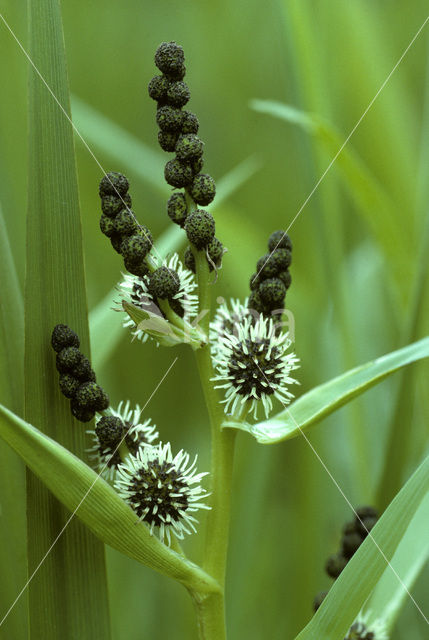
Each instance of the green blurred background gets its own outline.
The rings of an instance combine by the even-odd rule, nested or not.
[[[184,47],[191,95],[190,109],[198,114],[205,147],[206,168],[217,180],[249,156],[260,168],[216,210],[217,235],[229,249],[213,295],[244,297],[257,260],[265,251],[269,232],[288,226],[333,156],[318,139],[295,125],[251,109],[251,99],[276,100],[323,117],[345,139],[426,17],[428,4],[422,0],[408,2],[320,0],[180,2],[74,0],[62,4],[71,93],[153,150],[161,163],[168,159],[157,147],[154,103],[148,98],[146,86],[155,71],[153,53],[162,40],[175,40]],[[362,196],[335,164],[290,230],[294,245],[293,282],[286,304],[295,316],[296,350],[302,361],[300,393],[356,365],[426,334],[429,298],[424,277],[420,296],[414,297],[419,275],[427,269],[427,254],[422,246],[427,210],[429,168],[428,29],[427,25],[348,144],[371,181],[391,205],[386,214],[362,202]],[[231,639],[291,639],[311,617],[313,596],[331,583],[322,570],[327,557],[337,549],[341,527],[350,516],[349,508],[306,442],[300,438],[274,447],[264,447],[240,434],[235,477],[228,585],[228,622]],[[323,422],[311,436],[311,441],[354,506],[373,501],[385,460],[386,442],[400,389],[404,431],[409,434],[407,477],[416,466],[427,444],[427,364],[415,364],[412,371],[386,382]],[[174,448],[199,453],[201,471],[209,467],[207,419],[192,354],[186,349],[169,350],[131,342],[126,333],[98,376],[115,404],[124,398],[143,405],[177,354],[178,361],[147,409],[165,440],[170,439]],[[114,638],[118,640],[196,638],[190,600],[182,588],[107,549]],[[0,197],[20,278],[24,282],[27,144],[26,103],[27,61],[10,35],[0,24],[3,90],[0,104]],[[80,141],[76,140],[89,308],[99,303],[120,277],[122,264],[98,229],[100,168]],[[135,212],[157,238],[169,225],[166,210],[168,189],[144,178],[146,168],[117,160],[121,153],[106,128],[105,138],[89,143],[103,169],[124,171],[129,177]],[[425,637],[425,623],[409,601],[393,638],[413,640]],[[26,7],[22,0],[4,0],[1,11],[24,46],[27,40]],[[421,605],[429,588],[429,571],[424,571],[412,593]],[[186,541],[186,548],[198,559],[201,548],[201,535]],[[77,107],[74,115],[78,128],[88,126]]]

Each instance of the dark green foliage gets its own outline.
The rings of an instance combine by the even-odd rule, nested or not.
[[[253,291],[249,297],[248,304],[248,308],[258,313],[262,313],[266,310],[260,296],[259,292],[256,290],[254,291]]]
[[[117,253],[121,253],[122,236],[119,234],[115,232],[110,238],[111,244],[114,249]]]
[[[79,338],[75,332],[66,325],[62,324],[59,324],[54,327],[51,338],[51,343],[53,348],[57,353],[66,347],[79,347],[80,343]]]
[[[131,207],[131,196],[127,193],[120,197],[117,195],[106,195],[102,196],[101,201],[101,207],[103,214],[110,218],[114,218],[124,207]]]
[[[82,354],[77,347],[66,347],[57,353],[56,364],[57,370],[61,373],[71,372],[80,362],[82,358]]]
[[[188,102],[190,98],[190,92],[188,87],[186,83],[182,81],[176,81],[170,83],[167,89],[165,99],[168,104],[179,108],[184,106]]]
[[[101,179],[99,187],[99,192],[100,196],[112,195],[117,196],[119,195],[123,197],[127,192],[129,188],[129,183],[127,179],[123,174],[116,172],[109,172]]]
[[[165,180],[172,186],[180,188],[188,185],[191,181],[193,176],[191,167],[187,164],[181,163],[178,159],[174,159],[166,163],[164,172]]]
[[[276,249],[281,248],[286,249],[292,252],[292,242],[289,236],[283,231],[279,230],[272,233],[269,238],[268,244],[268,248],[270,252]]]
[[[165,100],[169,83],[168,79],[163,75],[159,76],[154,76],[150,81],[148,87],[148,92],[150,97],[154,100],[158,102],[162,102]]]
[[[135,261],[124,258],[124,265],[127,271],[132,274],[141,277],[149,273],[148,265],[144,259],[139,262],[135,262]]]
[[[171,152],[175,151],[177,141],[180,134],[177,132],[174,133],[160,130],[158,133],[158,141],[162,149],[167,152]]]
[[[131,210],[127,209],[123,209],[114,219],[115,232],[119,235],[124,236],[130,236],[137,232],[139,227],[138,223],[135,216]]]
[[[79,386],[74,396],[75,403],[84,409],[88,409],[100,411],[105,410],[109,405],[109,399],[101,387],[95,382],[85,382]]]
[[[337,578],[345,567],[348,561],[345,557],[340,554],[337,554],[330,557],[327,562],[325,568],[329,576],[335,579]]]
[[[73,399],[72,399],[70,403],[70,407],[72,415],[78,420],[82,422],[88,422],[94,418],[95,411],[91,409],[84,408]]]
[[[152,245],[151,240],[152,240],[149,233],[148,236],[142,235],[134,235],[124,238],[121,245],[121,253],[128,263],[141,263],[150,251]]]
[[[75,394],[81,383],[71,374],[67,373],[60,375],[59,382],[60,389],[63,395],[68,398],[72,398]]]
[[[173,41],[169,42],[164,42],[160,44],[155,53],[155,64],[164,74],[175,77],[181,74],[184,63],[184,52],[182,47]]]
[[[92,368],[90,362],[88,358],[83,355],[80,363],[72,371],[72,375],[76,378],[81,382],[91,381],[95,381],[96,379],[95,373]]]
[[[167,213],[171,220],[182,227],[183,227],[187,216],[188,209],[186,199],[184,193],[174,193],[169,199],[167,203]]]
[[[196,115],[188,110],[185,110],[182,112],[183,116],[181,130],[183,134],[197,134],[199,127],[199,121]]]
[[[178,293],[180,286],[180,279],[175,271],[164,266],[162,266],[149,275],[148,292],[154,297],[162,299],[167,299],[171,298]]]
[[[102,233],[108,237],[112,237],[115,233],[115,224],[114,219],[105,215],[106,214],[102,214],[100,218],[100,229]]]
[[[167,132],[178,133],[180,132],[183,119],[183,114],[181,110],[175,107],[169,105],[165,105],[157,110],[156,119],[158,125],[161,130]]]
[[[114,449],[119,446],[125,432],[125,426],[123,422],[119,417],[113,416],[104,416],[97,423],[95,430],[101,448],[110,448]]]
[[[280,273],[276,276],[282,280],[287,290],[290,287],[292,279],[289,271],[288,269]]]
[[[260,285],[258,291],[264,305],[271,309],[277,308],[283,304],[286,293],[286,288],[283,282],[278,278],[271,278],[263,281]]]
[[[212,202],[215,196],[216,190],[215,183],[212,177],[207,174],[199,174],[194,177],[192,184],[190,188],[190,194],[193,199],[197,204],[205,206]]]
[[[188,162],[192,160],[196,159],[202,156],[204,144],[198,136],[194,134],[186,134],[188,135],[183,135],[179,138],[175,149],[176,155],[179,160]]]
[[[203,249],[211,242],[215,234],[215,222],[212,215],[206,211],[202,210],[198,210],[189,215],[185,223],[185,228],[189,241],[198,249]]]

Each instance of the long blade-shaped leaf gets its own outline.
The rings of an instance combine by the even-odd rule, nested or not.
[[[111,487],[87,465],[59,444],[0,405],[0,435],[13,447],[26,463],[43,481],[49,489],[97,535],[103,541],[134,559],[164,574],[179,580],[187,586],[201,592],[217,591],[219,587],[215,581],[198,567],[167,547],[151,534],[149,528],[140,521],[132,510]]]
[[[322,605],[305,629],[297,636],[296,640],[342,640],[370,594],[386,569],[387,561],[390,561],[397,547],[407,530],[422,501],[429,493],[429,459],[428,457],[416,471],[389,506],[367,538],[354,555],[332,587]],[[419,542],[424,545],[427,538],[426,534]]]
[[[83,426],[72,419],[68,406],[58,391],[58,378],[50,345],[50,335],[54,325],[63,321],[80,334],[83,352],[89,352],[86,300],[79,206],[72,128],[62,109],[68,114],[70,110],[64,44],[59,0],[29,0],[29,36],[30,58],[56,97],[56,101],[32,66],[30,67],[29,90],[29,163],[27,241],[27,271],[25,301],[26,330],[25,351],[25,415],[33,423],[78,455],[83,456],[86,446]],[[78,521],[73,521],[53,548],[29,585],[29,609],[31,637],[48,640],[60,637],[86,640],[110,637],[104,550],[103,545]],[[67,520],[67,511],[30,471],[27,477],[28,555],[30,576]]]
[[[224,421],[223,427],[242,429],[255,437],[259,443],[272,444],[298,436],[301,431],[315,424],[371,387],[380,382],[396,371],[409,364],[429,356],[429,337],[426,338],[353,369],[313,389],[302,396],[283,411],[268,420],[253,425],[232,421]]]

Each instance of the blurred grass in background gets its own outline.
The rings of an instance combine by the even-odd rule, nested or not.
[[[229,249],[214,295],[244,297],[257,260],[264,252],[269,232],[289,225],[331,158],[317,138],[290,123],[254,111],[248,104],[254,98],[279,101],[321,116],[346,137],[426,17],[427,4],[422,0],[400,3],[291,0],[260,2],[171,3],[125,0],[119,4],[77,0],[62,7],[72,93],[158,153],[154,106],[145,89],[155,70],[153,54],[160,41],[173,39],[184,46],[191,97],[190,109],[198,113],[208,172],[218,179],[244,159],[256,153],[263,167],[216,212],[217,234]],[[426,27],[348,145],[393,204],[390,223],[402,241],[392,258],[391,237],[384,238],[377,211],[372,224],[335,164],[290,231],[294,243],[293,284],[287,299],[296,321],[296,350],[301,359],[300,380],[304,391],[352,366],[392,350],[426,334],[429,298],[425,280],[421,296],[415,299],[417,275],[427,268],[427,254],[420,252],[427,212],[429,104],[427,95],[429,35]],[[331,583],[322,571],[326,558],[337,549],[342,524],[351,516],[345,503],[305,441],[298,439],[273,447],[262,447],[240,434],[235,479],[227,612],[231,638],[292,638],[312,615],[312,597]],[[409,464],[402,482],[416,465],[427,443],[427,362],[384,383],[325,421],[310,439],[353,504],[374,502],[384,463],[384,454],[399,388],[403,433],[409,437]],[[144,404],[176,354],[180,357],[174,368],[146,410],[173,446],[200,453],[200,469],[207,468],[209,456],[207,420],[192,355],[186,349],[170,350],[132,343],[127,333],[98,376],[116,404],[123,398]],[[113,626],[117,639],[194,638],[192,608],[184,589],[108,550]],[[0,110],[0,197],[21,285],[24,281],[27,134],[26,115],[27,66],[23,54],[2,26],[3,89]],[[97,304],[120,278],[121,262],[98,229],[100,169],[78,140],[77,151],[89,308]],[[104,170],[122,170],[129,175],[135,212],[156,237],[168,227],[165,192],[141,177],[145,167],[127,168],[116,161],[118,149],[93,148]],[[424,623],[409,601],[393,638],[421,639]],[[26,2],[5,0],[2,11],[19,38],[26,44]],[[419,603],[429,588],[427,569],[412,592]],[[201,542],[196,536],[185,544],[197,555]],[[272,554],[279,547],[280,559]]]

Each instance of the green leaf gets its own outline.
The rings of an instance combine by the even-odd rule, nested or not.
[[[409,364],[429,356],[429,336],[419,341],[359,366],[323,384],[312,389],[275,416],[267,420],[253,425],[237,422],[231,420],[223,422],[223,427],[240,429],[251,434],[262,444],[272,444],[298,436],[300,432],[319,422],[324,418],[396,371]]]
[[[79,202],[72,129],[69,119],[69,96],[63,33],[59,0],[30,0],[28,5],[29,27],[29,56],[36,67],[30,66],[29,87],[29,144],[26,287],[25,294],[25,417],[80,457],[85,455],[85,433],[81,424],[73,420],[67,404],[59,391],[54,354],[50,345],[50,335],[55,323],[67,323],[80,335],[82,352],[89,355],[88,327]],[[55,638],[90,640],[110,637],[110,629],[104,547],[80,521],[74,519],[46,557],[29,585],[30,637],[50,640]],[[28,574],[33,573],[67,520],[68,512],[29,470],[27,478]]]
[[[22,458],[25,462],[41,479],[49,489],[71,512],[76,514],[99,539],[137,561],[181,582],[186,586],[199,592],[215,592],[219,590],[219,585],[201,569],[166,546],[157,538],[151,535],[148,527],[141,522],[133,511],[119,496],[114,489],[81,460],[59,444],[14,414],[0,404],[0,435]]]
[[[429,493],[429,456],[415,472],[392,502],[379,520],[369,536],[364,541],[333,585],[323,603],[310,622],[295,639],[299,640],[342,640],[369,596],[385,571],[393,571],[387,565],[405,534],[420,505]],[[425,534],[418,544],[427,544],[427,528]]]

